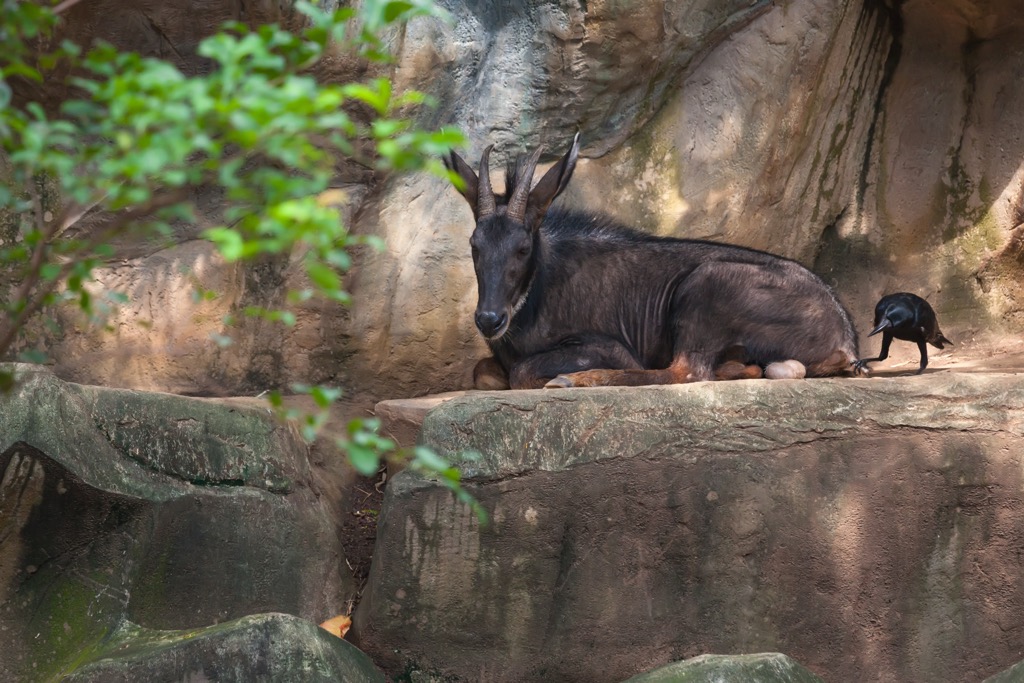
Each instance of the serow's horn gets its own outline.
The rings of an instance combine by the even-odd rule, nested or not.
[[[538,147],[530,157],[527,162],[522,174],[516,174],[520,178],[518,187],[516,187],[508,205],[507,215],[517,221],[521,223],[525,222],[525,216],[526,208],[536,166],[542,152],[542,148]]]
[[[490,145],[484,151],[481,158],[479,176],[477,206],[478,220],[487,216],[494,214],[496,209],[495,198],[491,186],[489,175],[489,155],[494,145]]]

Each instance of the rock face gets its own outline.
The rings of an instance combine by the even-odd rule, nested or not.
[[[216,626],[185,632],[151,631],[128,625],[120,628],[98,653],[90,654],[88,660],[64,680],[70,683],[131,683],[137,681],[188,681],[204,680],[238,683],[274,683],[280,681],[306,681],[322,683],[384,683],[384,679],[365,655],[348,643],[327,633],[310,622],[282,614],[266,614],[248,617]]]
[[[126,620],[149,629],[193,629],[259,612],[282,611],[318,621],[338,614],[354,592],[334,527],[322,503],[312,491],[305,444],[262,411],[173,396],[67,384],[31,366],[19,366],[20,384],[13,394],[0,397],[0,630],[5,634],[0,679],[13,680],[26,675],[42,680],[68,672]]]
[[[1024,679],[1024,660],[1010,668],[984,680],[983,683],[1018,683]]]
[[[778,653],[748,655],[704,655],[662,667],[653,671],[630,678],[626,683],[716,683],[723,680],[732,683],[823,683],[821,679],[786,656]]]
[[[466,156],[475,162],[485,144],[495,143],[494,168],[507,157],[544,143],[550,160],[581,129],[584,155],[562,203],[613,213],[626,222],[657,233],[731,241],[796,257],[833,283],[861,326],[869,324],[873,304],[883,293],[910,289],[931,300],[947,333],[957,342],[1000,338],[1023,331],[1024,89],[1024,19],[1015,0],[794,0],[786,3],[641,0],[525,0],[515,3],[442,0],[454,23],[418,20],[391,38],[398,60],[390,73],[399,88],[417,87],[434,95],[441,104],[421,118],[426,125],[455,124],[472,140]],[[248,306],[278,303],[297,278],[289,258],[242,267],[224,265],[197,236],[203,225],[181,227],[175,247],[120,245],[117,260],[100,272],[101,283],[125,289],[132,301],[114,318],[114,335],[91,330],[69,313],[55,331],[38,330],[62,376],[90,382],[192,393],[252,393],[291,382],[337,382],[373,398],[406,396],[467,387],[471,366],[484,351],[471,323],[475,289],[467,244],[472,216],[457,193],[439,180],[423,177],[377,178],[343,164],[337,181],[354,197],[349,220],[357,231],[384,237],[387,251],[362,257],[350,279],[356,305],[348,312],[329,305],[303,308],[292,330],[249,320],[226,349],[210,343],[209,334],[224,334],[223,316]],[[70,36],[83,41],[96,37],[171,59],[188,73],[206,68],[193,52],[201,37],[225,19],[296,22],[286,4],[212,2],[197,11],[189,2],[105,1],[75,5],[64,27]],[[219,300],[194,303],[189,295],[192,280],[223,292]],[[343,81],[356,66],[339,59],[320,76]],[[218,198],[203,196],[199,208],[205,224],[216,220]]]
[[[485,528],[442,487],[404,471],[391,481],[380,520],[373,568],[354,626],[360,647],[392,673],[412,667],[478,681],[618,681],[663,664],[703,653],[786,652],[826,680],[909,682],[981,679],[1019,660],[1024,588],[1017,550],[1024,544],[1024,461],[1019,447],[1024,431],[1024,378],[1008,374],[971,375],[945,372],[910,378],[724,382],[650,388],[480,393],[453,398],[427,414],[420,439],[443,453],[479,450],[483,459],[462,466],[491,521]]]

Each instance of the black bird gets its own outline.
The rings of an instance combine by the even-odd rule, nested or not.
[[[858,368],[867,369],[867,363],[887,359],[892,338],[916,342],[921,353],[920,368],[916,374],[921,374],[928,365],[926,342],[942,350],[945,344],[953,345],[940,331],[934,311],[927,301],[920,297],[911,293],[901,292],[884,296],[875,306],[874,328],[868,336],[883,332],[882,348],[878,357],[858,360],[856,364]]]

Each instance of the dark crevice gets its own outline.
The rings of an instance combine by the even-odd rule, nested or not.
[[[981,214],[971,211],[968,206],[968,202],[973,192],[973,187],[971,179],[963,164],[962,157],[965,136],[969,127],[971,114],[974,107],[977,87],[978,49],[982,42],[971,31],[961,50],[961,61],[964,67],[965,85],[963,96],[964,102],[964,112],[956,145],[951,155],[947,183],[948,190],[946,212],[949,219],[943,231],[942,240],[949,241],[956,237],[959,220],[967,218],[973,222],[981,219]]]
[[[192,478],[187,481],[195,486],[208,487],[241,487],[246,486],[246,482],[241,479],[225,479],[209,480],[201,478]],[[274,489],[266,489],[271,492],[275,492]]]
[[[883,67],[882,77],[876,93],[872,119],[867,134],[867,142],[859,178],[856,201],[858,207],[862,207],[868,184],[872,155],[877,134],[879,121],[883,119],[883,109],[886,95],[892,83],[902,53],[904,30],[904,23],[901,10],[904,0],[895,0],[891,6],[884,0],[866,0],[865,7],[872,7],[881,15],[888,18],[890,44]]]

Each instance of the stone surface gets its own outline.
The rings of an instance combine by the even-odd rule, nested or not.
[[[724,681],[731,683],[823,683],[820,678],[783,654],[775,653],[745,655],[703,655],[687,660],[667,665],[650,672],[631,677],[627,683],[717,683]]]
[[[180,629],[201,627],[258,612],[283,611],[318,621],[342,612],[354,589],[326,503],[313,493],[306,446],[288,429],[272,420],[266,410],[180,397],[68,384],[33,366],[18,366],[20,383],[13,393],[0,398],[0,629],[4,634],[4,656],[0,658],[0,679],[13,680],[30,672],[43,678],[68,670],[126,619],[149,629]]]
[[[407,399],[395,399],[378,402],[374,408],[374,416],[381,420],[381,426],[380,433],[395,441],[399,447],[404,448],[416,445],[423,422],[428,412],[447,400],[466,395],[465,392],[449,392],[449,393],[419,398]]]
[[[310,622],[286,614],[260,614],[205,628],[188,631],[157,631],[139,628],[129,623],[122,626],[105,642],[94,651],[86,654],[86,661],[62,680],[77,683],[133,683],[139,681],[188,682],[202,680],[238,683],[272,683],[280,681],[304,681],[330,683],[384,683],[384,678],[365,655],[350,644],[327,633]]]
[[[1019,683],[1024,680],[1024,661],[1023,661],[991,677],[984,680],[983,683]]]
[[[771,250],[803,261],[833,284],[861,327],[870,324],[874,302],[884,293],[910,289],[930,299],[959,354],[981,354],[1024,331],[1022,235],[1024,220],[1024,89],[1018,76],[1024,66],[1024,21],[1015,0],[910,0],[894,4],[867,0],[767,2],[527,0],[514,4],[442,0],[454,22],[418,20],[389,39],[399,58],[389,73],[399,88],[419,87],[435,97],[440,106],[421,115],[426,125],[455,124],[465,129],[471,143],[465,155],[475,163],[484,145],[496,142],[495,169],[509,156],[544,143],[550,160],[581,129],[584,145],[575,178],[561,200],[564,204],[605,211],[653,233],[724,240]],[[113,319],[114,335],[91,328],[72,314],[60,316],[56,329],[39,326],[37,344],[50,353],[61,376],[79,381],[198,394],[252,394],[298,381],[339,383],[370,405],[377,399],[467,388],[473,365],[485,351],[471,323],[476,294],[468,247],[472,216],[461,198],[441,180],[419,176],[382,178],[342,163],[337,181],[353,198],[346,218],[357,232],[382,236],[387,250],[359,258],[349,280],[354,308],[307,306],[289,331],[255,319],[228,331],[222,318],[249,305],[274,305],[297,280],[294,255],[243,267],[221,263],[198,233],[217,219],[218,197],[199,196],[199,225],[179,226],[175,246],[119,244],[117,258],[99,272],[101,285],[124,289],[132,301]],[[198,9],[188,3],[102,0],[72,7],[63,30],[80,41],[96,37],[170,59],[190,74],[208,67],[193,54],[198,41],[222,20],[297,22],[289,4],[211,2]],[[319,75],[326,80],[343,81],[361,68],[340,54]],[[194,303],[189,295],[193,280],[223,293],[217,300]],[[237,343],[222,349],[209,339],[231,331]],[[31,93],[55,101],[62,93],[49,87]],[[959,345],[976,339],[981,349]]]
[[[1018,552],[1024,541],[1024,376],[944,372],[904,378],[746,381],[625,389],[474,393],[447,401],[426,415],[421,440],[444,453],[476,449],[483,459],[463,466],[472,492],[490,513],[490,526],[484,527],[443,488],[405,471],[389,482],[371,575],[353,627],[359,645],[390,673],[416,667],[474,681],[618,681],[660,665],[707,652],[783,651],[826,680],[918,681],[971,680],[990,675],[1019,660],[1024,594]]]

